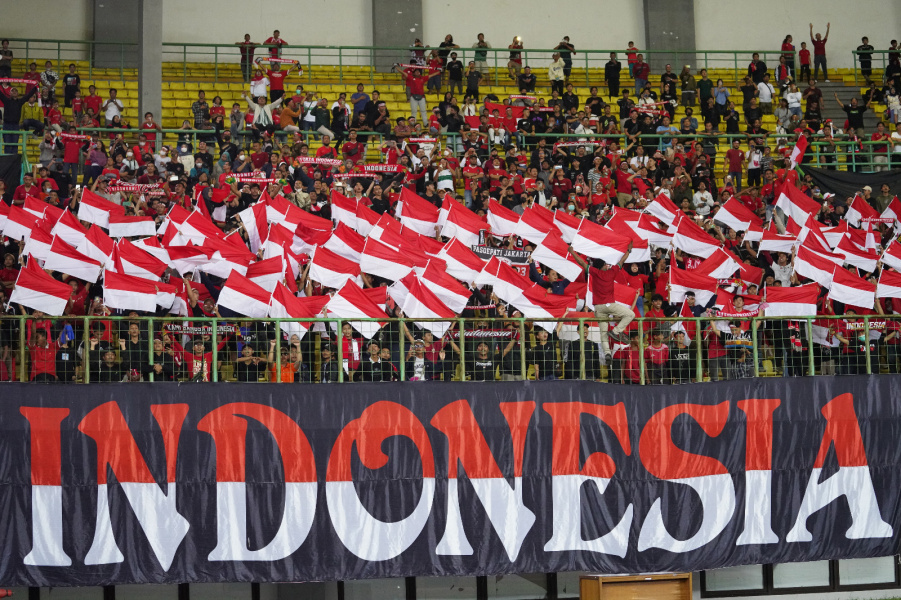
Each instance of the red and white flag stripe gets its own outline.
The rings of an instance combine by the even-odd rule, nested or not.
[[[72,293],[72,289],[69,285],[54,279],[40,268],[36,260],[29,260],[19,272],[16,283],[9,300],[11,304],[16,303],[34,310],[39,310],[51,316],[61,316],[64,312]]]

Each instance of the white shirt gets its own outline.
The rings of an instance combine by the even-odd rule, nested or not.
[[[901,153],[901,134],[896,131],[891,134],[891,139],[894,145],[893,150],[894,153]]]
[[[772,103],[772,97],[775,92],[774,88],[770,83],[761,82],[757,85],[759,93],[758,98],[760,102],[767,103]]]
[[[787,92],[784,96],[788,104],[789,108],[800,108],[802,96],[801,92]]]
[[[648,161],[648,157],[644,155],[640,156],[635,155],[629,162],[630,167],[633,171],[637,171],[641,166],[647,166]]]
[[[263,96],[263,97],[267,96],[267,88],[270,82],[268,77],[264,77],[258,80],[252,80],[250,84],[250,95],[256,97]]]
[[[707,191],[702,192],[698,191],[693,194],[693,203],[698,214],[704,216],[709,214],[714,202],[711,193]]]
[[[748,169],[761,169],[760,160],[762,157],[762,152],[755,150],[750,150],[746,152],[746,158],[748,162]]]
[[[104,115],[106,120],[110,121],[116,116],[121,116],[123,108],[122,102],[117,99],[111,99],[113,100],[108,100],[108,104],[105,103],[105,110]]]

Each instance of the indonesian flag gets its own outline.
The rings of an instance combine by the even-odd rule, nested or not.
[[[656,217],[661,221],[670,226],[674,224],[683,213],[665,194],[659,194],[655,200],[648,204],[646,208],[646,212]]]
[[[710,257],[720,246],[719,242],[713,239],[709,234],[696,224],[690,218],[683,217],[678,220],[676,230],[672,242],[673,246],[682,250],[690,254],[704,258]]]
[[[877,262],[879,257],[875,250],[863,250],[859,248],[848,238],[843,238],[835,249],[835,253],[844,257],[844,264],[856,267],[868,272],[875,271]]]
[[[671,245],[673,234],[669,233],[657,224],[657,219],[648,215],[642,214],[638,220],[634,220],[627,221],[628,226],[641,238],[645,240],[649,245],[658,248],[669,249]]]
[[[400,247],[403,237],[402,233],[403,229],[399,222],[394,219],[387,212],[382,214],[379,220],[373,228],[369,236],[370,239],[375,239],[396,249]]]
[[[57,271],[88,282],[94,283],[99,279],[101,270],[101,263],[79,252],[59,237],[54,237],[50,250],[44,265],[45,269]]]
[[[236,271],[232,271],[220,292],[218,299],[218,305],[229,309],[241,315],[252,318],[264,318],[268,315],[271,293],[256,283]]]
[[[109,308],[123,310],[134,310],[146,312],[155,312],[157,304],[157,290],[160,282],[150,281],[144,278],[116,272],[108,269],[104,271],[103,298],[104,305]]]
[[[476,285],[491,285],[495,294],[506,302],[512,303],[527,289],[531,286],[531,282],[520,275],[509,263],[502,261],[496,256],[492,256],[475,280]]]
[[[339,222],[335,230],[323,246],[324,247],[347,259],[359,263],[366,241],[364,237],[356,231],[343,223]]]
[[[567,245],[559,235],[548,235],[541,244],[538,245],[531,254],[532,258],[542,264],[548,266],[570,281],[577,279],[582,274],[583,269],[569,252]]]
[[[901,202],[895,195],[881,215],[882,218],[887,219],[893,219],[895,232],[897,233],[901,227]]]
[[[158,237],[153,236],[133,241],[134,244],[158,259],[168,264],[171,259],[168,250],[163,247]],[[189,248],[189,246],[180,246],[177,248]]]
[[[182,276],[193,273],[197,269],[210,262],[211,255],[201,248],[193,245],[187,246],[175,246],[170,248],[168,265]],[[149,253],[158,257],[150,246],[136,243],[135,245],[143,249]]]
[[[831,286],[829,287],[828,298],[856,307],[867,309],[872,309],[875,302],[876,285],[871,283],[837,265],[833,273]]]
[[[331,208],[331,216],[332,220],[346,225],[357,230],[357,216],[356,216],[358,201],[355,199],[347,197],[332,189],[330,196]]]
[[[790,154],[790,162],[789,169],[793,169],[802,162],[803,158],[808,146],[808,141],[805,135],[800,135]]]
[[[792,317],[813,316],[817,315],[817,303],[820,287],[816,282],[796,287],[766,287],[764,313],[766,317]]]
[[[163,241],[169,240],[177,234],[177,230],[176,225],[181,225],[187,220],[191,213],[179,204],[173,204],[157,231],[158,235],[163,236]]]
[[[806,195],[791,183],[787,181],[782,187],[781,193],[776,201],[775,206],[779,208],[788,216],[800,223],[806,223],[808,215],[814,215],[818,213],[821,207],[816,201]]]
[[[588,220],[583,219],[579,229],[574,238],[572,244],[573,249],[592,258],[601,259],[608,263],[617,264],[628,250],[631,238],[620,234]]]
[[[184,242],[179,245],[186,245],[189,241],[197,245],[202,245],[206,239],[223,239],[226,235],[216,226],[199,210],[195,209],[183,223],[176,225],[179,234],[184,238]]]
[[[553,212],[554,218],[554,223],[559,231],[564,241],[568,244],[572,242],[581,224],[582,219],[568,214],[566,211],[558,210]]]
[[[400,197],[402,204],[400,219],[401,224],[425,236],[435,236],[435,229],[438,223],[439,209],[429,202],[408,189],[404,187],[401,192]]]
[[[40,219],[31,212],[26,211],[17,205],[12,205],[9,210],[3,231],[3,235],[17,241],[23,240],[27,241],[30,237],[32,231]]]
[[[720,208],[714,216],[714,220],[723,224],[736,231],[746,231],[752,223],[762,227],[762,220],[745,206],[740,200],[733,196]]]
[[[31,196],[26,196],[22,205],[22,207],[25,211],[29,212],[39,219],[47,217],[54,223],[61,216],[62,212],[59,208],[54,207],[39,199]],[[48,211],[53,211],[48,215]]]
[[[622,230],[622,234],[630,238],[632,242],[632,248],[624,263],[644,263],[650,261],[650,247],[649,242],[640,236],[632,227],[627,225],[625,228],[612,228],[609,223],[604,227],[614,231]]]
[[[452,201],[449,205],[445,222],[442,228],[441,236],[449,238],[456,238],[468,246],[478,245],[480,237],[480,232],[487,229],[487,223],[471,211],[456,201]]]
[[[247,235],[251,251],[255,253],[259,250],[265,235],[268,230],[267,219],[266,204],[258,203],[238,213],[239,217]]]
[[[703,261],[699,267],[693,271],[695,274],[704,275],[716,279],[727,279],[740,269],[741,264],[733,254],[722,248],[718,248],[707,260]]]
[[[886,248],[883,253],[881,259],[884,265],[892,268],[901,271],[901,243],[896,239],[891,242]]]
[[[111,215],[109,223],[109,235],[112,237],[133,237],[156,236],[156,226],[152,217],[116,215]]]
[[[326,287],[335,288],[341,288],[349,280],[357,280],[361,274],[360,265],[356,262],[345,258],[324,247],[318,247],[313,254],[308,274],[311,279]]]
[[[386,285],[373,288],[363,288],[364,294],[384,311],[386,310],[388,297],[387,289]]]
[[[365,237],[369,235],[381,216],[369,207],[361,202],[357,204],[356,217],[356,231]]]
[[[269,318],[276,319],[306,319],[320,317],[323,309],[331,298],[327,295],[304,298],[299,298],[293,295],[284,284],[278,283],[273,291],[269,308]],[[302,338],[309,329],[312,323],[308,322],[282,320],[279,324],[282,331],[289,336],[296,334]]]
[[[682,302],[685,298],[685,294],[690,291],[694,292],[697,304],[701,306],[706,306],[709,302],[717,293],[717,281],[706,275],[700,275],[695,272],[676,268],[670,268],[670,302],[675,303]]]
[[[852,226],[859,227],[862,219],[881,219],[880,215],[873,207],[868,204],[864,198],[859,195],[855,195],[850,206],[845,214],[845,218]]]
[[[498,237],[506,237],[515,233],[516,227],[519,221],[519,216],[513,211],[503,206],[495,200],[489,200],[489,209],[487,217],[487,222],[491,230],[491,234]]]
[[[113,256],[114,260],[113,264],[117,272],[133,275],[156,281],[162,276],[166,269],[167,265],[126,239],[121,239],[115,248]]]
[[[759,267],[755,267],[744,263],[739,263],[740,278],[745,285],[748,286],[752,285],[759,286],[763,277],[763,269]]]
[[[230,248],[227,244],[223,243],[217,245],[209,243],[201,247],[204,251],[211,252],[209,261],[199,267],[199,270],[221,278],[227,279],[234,270],[245,275],[253,256],[246,249],[242,252],[241,250]]]
[[[635,210],[621,208],[613,205],[612,210],[612,215],[607,221],[605,225],[612,229],[617,230],[624,225],[631,223],[637,223],[645,213]],[[656,223],[660,220],[650,215],[646,215]]]
[[[412,271],[415,264],[411,259],[409,255],[401,250],[395,249],[381,242],[370,237],[366,242],[360,261],[360,269],[364,272],[394,281],[399,280]]]
[[[448,307],[425,285],[412,273],[405,278],[404,283],[407,293],[401,306],[402,310],[407,317],[415,319],[449,319],[445,321],[413,321],[417,326],[433,333],[435,337],[440,339],[451,325],[451,320],[455,320],[458,314]]]
[[[270,258],[274,256],[283,256],[286,250],[291,248],[294,242],[294,236],[291,230],[277,223],[270,223],[268,226],[268,231],[265,239],[262,244],[263,254],[263,258]]]
[[[301,210],[298,214],[300,221],[298,225],[298,230],[302,224],[307,230],[331,231],[333,228],[333,224],[331,220],[311,214],[311,213]]]
[[[466,282],[472,283],[485,266],[485,261],[473,252],[466,244],[455,238],[450,240],[439,253],[437,257],[446,262],[447,268],[447,273],[459,280]]]
[[[246,276],[249,280],[271,293],[279,282],[285,279],[285,267],[284,260],[281,256],[278,256],[253,263],[247,269]]]
[[[579,342],[580,336],[579,321],[576,320],[564,322],[559,331],[559,338],[563,340]],[[586,332],[585,336],[586,342],[601,343],[600,329],[597,321],[591,321],[585,320],[584,325]],[[597,319],[593,312],[582,312],[570,311],[563,315],[567,318],[580,319]]]
[[[901,273],[888,270],[882,270],[877,286],[876,293],[876,298],[901,298]]]
[[[292,251],[299,254],[311,254],[317,246],[323,246],[330,238],[332,234],[332,229],[322,230],[309,228],[306,224],[302,223],[295,229],[294,238],[291,247]]]
[[[795,274],[808,278],[825,287],[829,287],[832,280],[832,273],[837,265],[833,260],[815,252],[803,245],[799,247],[794,260],[794,270]],[[841,257],[835,257],[841,260]]]
[[[744,241],[753,242],[758,242],[762,240],[763,232],[762,227],[751,223],[743,238]]]
[[[671,331],[674,333],[681,331],[685,334],[685,343],[686,345],[690,344],[696,335],[697,329],[697,322],[693,320],[695,318],[686,300],[683,300],[680,310],[679,317],[686,319],[692,319],[685,321],[677,321],[671,324]]]
[[[791,254],[793,248],[799,244],[797,237],[789,234],[779,234],[768,229],[764,230],[762,238],[759,244],[759,251],[782,252]]]
[[[23,251],[24,255],[43,261],[49,256],[51,247],[53,241],[53,237],[49,232],[51,228],[49,224],[42,220],[33,228],[30,236],[26,242]]]
[[[542,242],[547,235],[552,231],[556,231],[556,226],[553,213],[549,210],[537,204],[533,204],[530,208],[526,209],[520,217],[514,232],[518,236],[534,244],[538,244]]]
[[[120,206],[84,188],[80,201],[78,209],[78,219],[98,225],[105,228],[109,228],[109,218],[111,214],[124,214],[124,209]]]
[[[461,313],[465,308],[471,294],[470,290],[462,285],[448,273],[443,263],[430,260],[421,277],[422,282],[432,292],[449,308],[456,313]]]
[[[841,239],[848,236],[849,229],[849,225],[847,221],[842,219],[837,226],[825,228],[821,229],[822,234],[827,243],[828,247],[832,249],[836,248]]]
[[[328,302],[326,306],[329,316],[333,318],[348,319],[353,329],[360,333],[364,338],[369,339],[373,336],[385,325],[384,321],[353,321],[360,318],[375,319],[382,319],[386,317],[385,312],[367,296],[357,284],[348,280],[343,286]]]
[[[19,272],[15,286],[10,297],[10,304],[17,303],[28,308],[41,311],[52,316],[61,316],[65,310],[68,301],[72,294],[72,289],[69,285],[54,279],[40,268],[36,260],[29,260]]]
[[[509,302],[528,319],[536,319],[536,325],[549,332],[554,330],[558,323],[551,321],[541,321],[541,319],[554,319],[564,317],[573,307],[571,297],[552,294],[549,290],[535,284],[525,289],[521,294]]]
[[[100,226],[95,224],[88,231],[84,240],[75,247],[77,251],[105,265],[112,262],[112,256],[115,246],[113,240],[104,232]]]
[[[51,231],[52,234],[60,238],[65,242],[73,247],[77,247],[87,235],[87,231],[70,211],[67,208],[63,213],[58,221],[54,225]],[[150,235],[155,235],[155,226],[153,230]]]
[[[0,234],[2,234],[6,224],[10,209],[10,205],[5,202],[0,202]]]

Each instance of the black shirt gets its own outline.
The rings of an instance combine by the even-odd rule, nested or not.
[[[863,119],[865,108],[859,105],[853,108],[849,103],[848,105],[843,105],[842,110],[847,114],[849,127],[855,128],[855,130],[863,128],[864,124]]]
[[[611,60],[605,64],[605,81],[619,81],[621,68],[622,68],[621,63],[618,61]]]
[[[676,74],[672,73],[668,73],[664,72],[661,76],[661,81],[664,85],[667,94],[671,96],[675,97],[676,93],[676,84],[677,78]]]
[[[454,60],[447,63],[447,69],[449,80],[462,81],[463,77],[463,71],[464,67],[462,62],[459,60]]]
[[[472,71],[467,71],[466,76],[467,89],[473,90],[477,90],[482,77],[481,73],[477,69]]]
[[[579,108],[579,97],[575,94],[568,91],[561,96],[563,111],[568,112],[572,108]]]
[[[528,92],[533,92],[535,88],[536,82],[536,78],[534,74],[527,75],[523,73],[518,76],[518,86],[520,90],[524,90]]]
[[[241,382],[257,382],[265,372],[267,362],[260,362],[256,364],[252,362],[236,362],[235,369],[237,380]]]

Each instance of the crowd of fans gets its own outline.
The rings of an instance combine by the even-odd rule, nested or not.
[[[874,101],[886,101],[891,113],[867,139],[879,143],[876,171],[901,164],[898,53],[892,55],[881,90],[874,83],[865,102],[838,100],[849,118],[842,128],[819,116],[822,94],[812,78],[802,94],[794,81],[795,54],[790,35],[773,74],[755,55],[748,67],[740,113],[721,82],[666,66],[657,83],[634,43],[625,53],[636,90],[619,89],[620,64],[615,54],[588,98],[580,98],[569,80],[575,46],[564,37],[549,69],[550,100],[534,96],[540,83],[521,58],[522,40],[513,39],[507,70],[519,93],[503,99],[480,91],[488,67],[478,49],[492,48],[480,33],[474,62],[461,64],[451,35],[434,51],[416,40],[408,65],[398,65],[413,115],[392,116],[377,90],[343,94],[333,103],[285,82],[295,64],[279,57],[284,42],[277,31],[266,42],[269,65],[264,68],[248,35],[240,48],[249,93],[227,113],[221,98],[199,93],[177,144],[168,145],[149,112],[136,131],[84,133],[86,127],[125,127],[115,89],[103,100],[92,86],[83,97],[74,64],[63,78],[65,111],[55,96],[59,76],[49,63],[41,74],[32,64],[24,94],[16,83],[0,83],[4,130],[28,129],[41,136],[39,165],[13,190],[0,183],[3,255],[0,294],[6,314],[34,317],[0,321],[0,380],[16,379],[26,349],[29,380],[97,381],[194,379],[207,382],[223,363],[238,381],[318,381],[399,379],[521,379],[523,363],[537,380],[586,377],[616,382],[676,382],[752,376],[754,335],[786,376],[807,374],[806,354],[814,343],[816,363],[822,373],[898,372],[900,299],[878,294],[865,306],[842,302],[827,282],[795,268],[800,250],[811,251],[870,285],[901,266],[892,256],[901,205],[888,185],[839,198],[792,169],[813,160],[813,152],[791,157],[800,140],[863,140],[863,114]],[[394,290],[412,269],[463,260],[450,252],[464,230],[497,256],[531,256],[512,281],[483,260],[470,278],[448,267],[469,299],[454,315],[468,319],[462,333],[455,324],[437,333],[412,316],[364,334],[330,301],[342,287],[314,277],[338,264],[314,266],[317,248],[329,248],[358,267],[348,284],[375,291],[381,317],[405,317]],[[340,334],[321,324],[292,335],[218,301],[234,273],[276,257],[283,261],[278,286],[303,299],[323,298],[315,314],[346,319]],[[151,312],[106,306],[106,271],[130,272],[126,249],[164,264],[147,277],[159,286],[173,286],[176,300]],[[751,317],[766,316],[766,289],[799,286],[817,283],[815,340],[804,321],[785,319],[751,328]],[[62,311],[51,316],[12,294],[30,260],[73,289]],[[93,235],[119,239],[100,261],[104,268],[94,280],[47,268],[41,238],[89,256]],[[365,269],[372,239],[412,261],[403,278]],[[691,289],[673,297],[673,271],[700,273],[716,290],[702,303]],[[712,254],[680,241],[691,230],[735,264],[717,277],[703,267]],[[582,344],[562,325],[533,314],[537,304],[552,317],[595,315]],[[567,279],[539,250],[558,243],[579,273]],[[114,232],[108,215],[152,225],[155,235]],[[196,329],[171,317],[219,317],[222,331]],[[588,232],[590,223],[630,243],[609,256],[614,243]],[[812,34],[815,68],[826,69],[824,36]],[[174,260],[186,247],[200,259],[188,264]],[[430,111],[427,94],[451,87]],[[768,113],[778,119],[775,132],[760,126]],[[160,321],[113,320],[109,317],[158,316]],[[858,323],[871,314],[879,323],[865,331]],[[802,72],[811,60],[804,47],[798,55]],[[4,135],[7,150],[18,148],[14,133]],[[98,203],[106,203],[107,221],[95,217]],[[827,168],[845,167],[844,162],[821,157]],[[395,225],[401,233],[395,242],[385,236]],[[83,316],[96,317],[85,332]],[[680,102],[685,115],[674,121]]]

